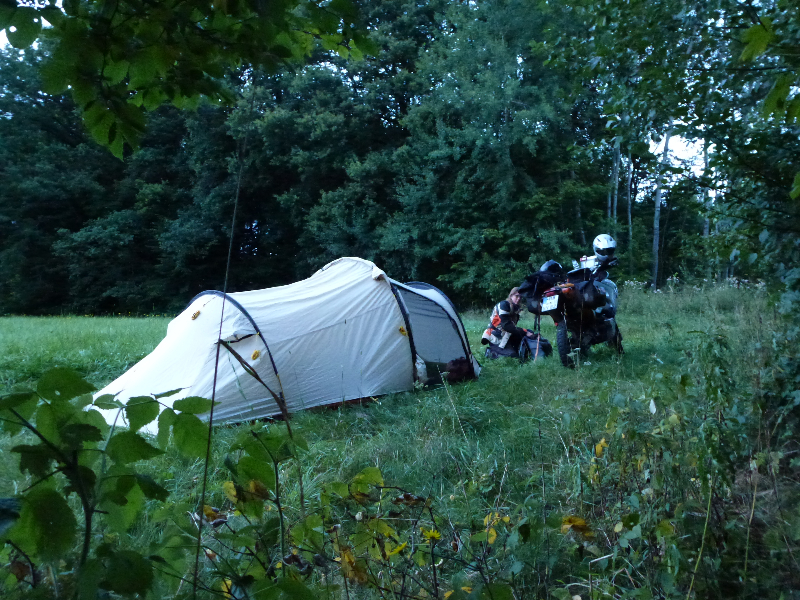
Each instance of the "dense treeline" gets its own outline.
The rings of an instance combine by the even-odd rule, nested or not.
[[[71,99],[42,93],[38,70],[47,48],[2,51],[0,75],[0,313],[161,311],[178,308],[200,290],[223,287],[234,199],[239,191],[229,284],[231,291],[267,287],[302,279],[333,258],[349,254],[374,260],[395,278],[427,280],[442,287],[462,303],[489,303],[548,257],[566,262],[589,251],[593,236],[608,231],[620,241],[621,279],[711,278],[768,273],[775,258],[762,250],[783,248],[797,228],[788,195],[797,166],[798,141],[795,120],[763,113],[763,103],[785,58],[762,57],[768,69],[741,64],[742,32],[752,25],[750,15],[723,1],[694,11],[611,3],[598,12],[590,2],[556,6],[497,0],[469,3],[387,1],[365,5],[364,14],[380,53],[362,60],[343,59],[319,46],[306,65],[267,73],[245,70],[229,75],[225,84],[240,100],[234,108],[205,103],[192,113],[165,106],[151,113],[139,148],[119,161],[91,140]],[[703,175],[664,155],[665,140],[677,137],[705,142],[707,160]]]

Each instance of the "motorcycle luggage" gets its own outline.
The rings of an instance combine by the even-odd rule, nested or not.
[[[552,344],[546,339],[538,335],[534,338],[524,338],[523,343],[520,349],[520,360],[534,359],[542,357],[548,357],[552,354],[553,350]]]
[[[575,288],[578,294],[579,301],[582,303],[585,308],[595,309],[605,305],[607,301],[606,295],[595,286],[594,282],[590,281],[575,283]]]
[[[485,358],[492,360],[501,358],[516,357],[518,356],[518,347],[511,346],[501,347],[497,344],[490,343],[486,349],[485,354]]]

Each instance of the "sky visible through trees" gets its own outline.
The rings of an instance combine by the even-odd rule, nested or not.
[[[721,0],[694,7],[676,1],[655,7],[642,3],[524,3],[509,1],[415,3],[389,0],[357,6],[339,3],[333,18],[298,3],[282,25],[291,33],[301,15],[310,34],[271,37],[260,47],[233,27],[218,27],[219,46],[191,45],[194,33],[132,10],[124,24],[111,16],[101,32],[91,6],[77,3],[71,13],[52,17],[55,26],[40,33],[26,20],[2,53],[0,96],[3,187],[0,200],[0,313],[147,312],[176,309],[197,292],[222,286],[235,189],[241,183],[231,276],[232,290],[260,288],[297,281],[337,256],[354,255],[374,260],[395,277],[435,282],[463,305],[487,305],[547,258],[566,262],[588,252],[594,235],[607,231],[619,240],[623,280],[713,280],[736,276],[783,280],[798,226],[791,197],[797,166],[797,99],[791,95],[796,43],[793,9],[769,2],[756,10]],[[152,50],[153,26],[167,36],[162,55]],[[40,16],[5,10],[0,16],[11,23]],[[70,37],[70,23],[89,23],[79,38]],[[68,57],[82,51],[86,66]],[[668,133],[671,139],[667,158],[662,151]],[[248,15],[230,12],[231,23]]]

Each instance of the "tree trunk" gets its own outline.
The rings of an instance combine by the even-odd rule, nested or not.
[[[710,245],[710,220],[709,213],[711,201],[711,197],[710,190],[706,189],[704,193],[704,199],[703,203],[705,215],[703,229],[703,236],[705,244],[705,249],[707,253]],[[713,279],[713,265],[709,252],[706,256],[707,265],[706,268],[706,279],[710,281]],[[708,152],[708,140],[704,144],[704,175],[708,176],[709,165]]]
[[[632,189],[633,167],[632,156],[629,149],[628,156],[628,168],[626,188],[627,204],[628,239],[628,250],[630,257],[631,265],[633,265],[633,238],[632,215]],[[632,268],[630,272],[634,272]]]
[[[615,138],[614,159],[612,181],[612,191],[613,195],[612,212],[612,217],[615,224],[617,223],[618,190],[619,186],[620,151],[620,137]]]
[[[665,199],[663,202],[666,213],[663,221],[663,225],[660,225],[659,240],[660,238],[659,259],[659,263],[663,263],[666,255],[664,250],[666,237],[668,236],[670,221],[670,213],[668,204]],[[663,275],[664,269],[661,269],[659,264],[659,270]],[[672,274],[667,273],[668,277]]]
[[[655,193],[654,227],[653,236],[653,253],[652,284],[654,291],[658,286],[659,251],[660,241],[659,230],[661,205],[663,190],[663,180],[665,168],[668,160],[669,146],[669,142],[672,135],[672,120],[670,119],[665,137],[664,148],[661,162],[659,169]]]

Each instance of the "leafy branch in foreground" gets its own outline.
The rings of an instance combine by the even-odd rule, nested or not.
[[[245,65],[272,71],[287,61],[298,61],[310,53],[317,38],[326,50],[357,57],[377,50],[364,33],[355,4],[349,0],[322,2],[314,0],[290,0],[269,4],[260,0],[236,2],[209,2],[201,0],[173,0],[155,3],[124,0],[69,0],[62,3],[49,0],[33,2],[0,2],[0,30],[6,30],[9,43],[16,48],[27,48],[40,38],[54,40],[52,58],[43,69],[44,91],[53,95],[69,90],[84,114],[84,121],[95,139],[121,159],[125,143],[135,149],[144,130],[144,113],[169,102],[180,108],[195,107],[202,96],[218,102],[231,103],[234,99],[223,80],[227,70]]]
[[[134,468],[134,463],[150,460],[164,453],[137,431],[159,417],[160,403],[157,397],[133,398],[126,407],[109,395],[93,399],[93,387],[69,369],[53,369],[43,375],[35,390],[20,391],[0,398],[0,426],[5,433],[20,436],[25,441],[10,450],[19,455],[19,472],[29,475],[31,483],[18,500],[22,508],[9,518],[13,526],[3,525],[5,540],[11,551],[29,563],[19,581],[30,575],[30,586],[38,584],[36,569],[42,566],[63,570],[63,587],[74,588],[80,598],[93,598],[99,589],[125,594],[144,593],[151,587],[155,576],[152,558],[115,543],[95,543],[95,533],[125,533],[133,524],[147,500],[164,502],[170,493],[150,476]],[[194,413],[206,412],[211,405],[209,400],[188,398],[174,403],[181,412],[163,412],[159,422],[159,439],[165,446],[171,431],[181,452],[188,456],[198,456],[207,429]],[[110,427],[100,410],[117,410],[115,425]],[[73,495],[79,501],[82,523],[80,527],[74,511]],[[115,426],[124,414],[129,427],[124,429]]]

